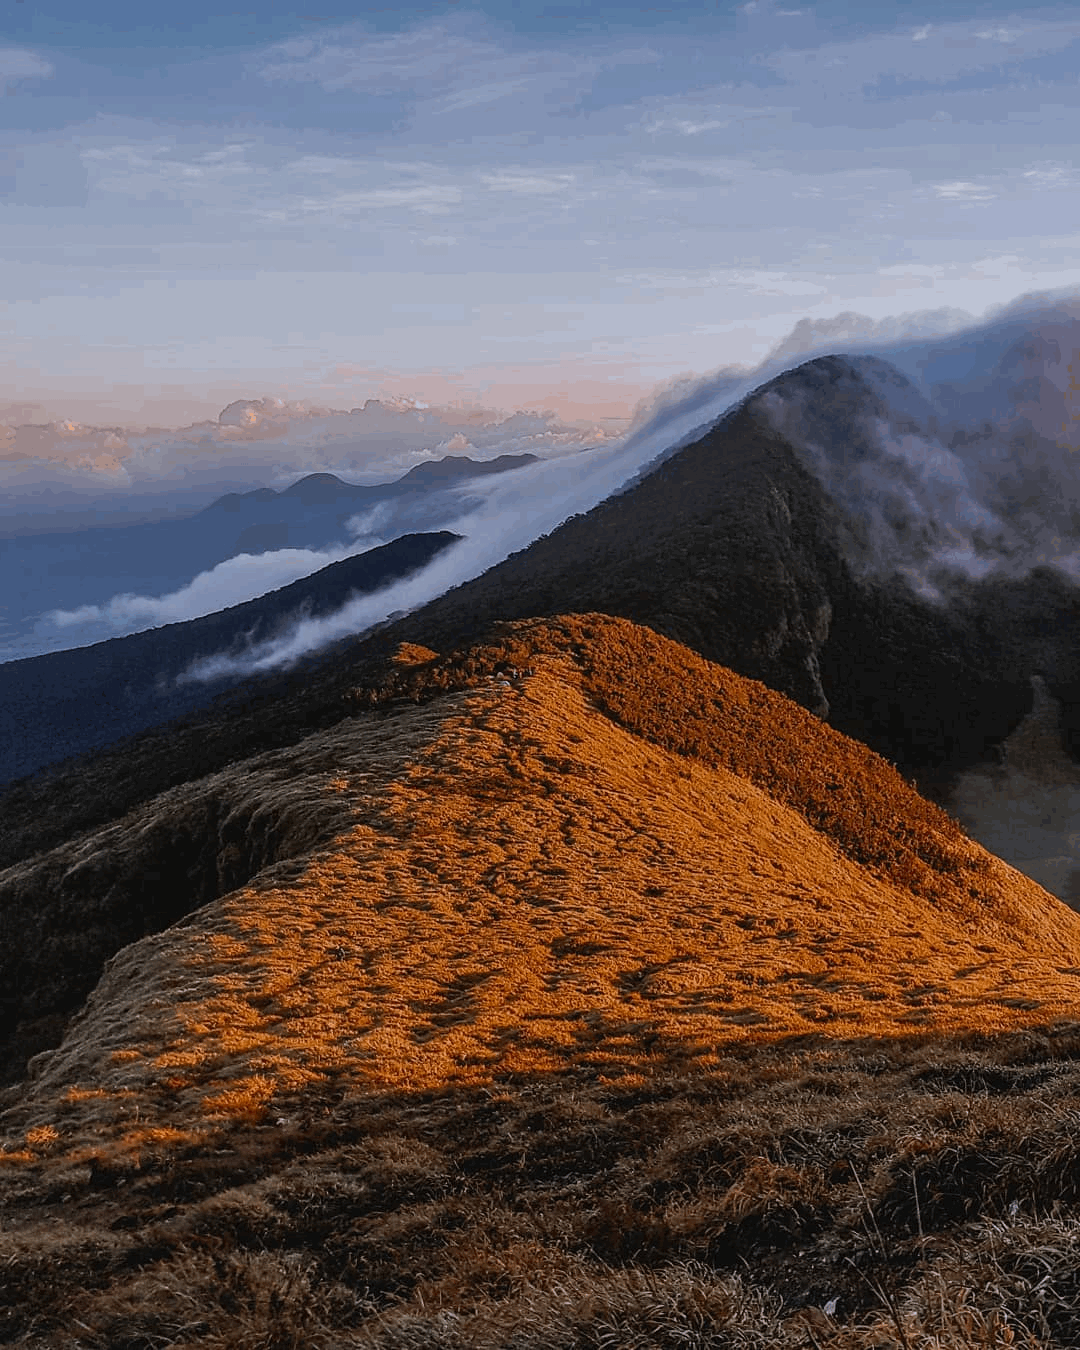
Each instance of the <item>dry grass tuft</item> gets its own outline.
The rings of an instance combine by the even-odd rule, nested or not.
[[[1044,1036],[855,1042],[799,1051],[780,1046],[737,1050],[714,1072],[657,1073],[641,1083],[609,1082],[586,1071],[435,1093],[308,1094],[280,1124],[221,1123],[199,1146],[147,1147],[139,1159],[73,1163],[54,1156],[0,1177],[6,1231],[0,1242],[0,1339],[45,1347],[240,1346],[503,1350],[620,1346],[961,1350],[1072,1350],[1080,1340],[1080,1209],[1073,1102],[1080,1087],[1080,1035],[1075,1024]]]

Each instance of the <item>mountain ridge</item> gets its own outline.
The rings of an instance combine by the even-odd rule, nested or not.
[[[714,863],[719,892],[696,902],[711,938],[695,959],[707,987],[721,982],[736,936],[761,924],[767,950],[799,953],[815,943],[794,937],[808,923],[849,965],[853,991],[872,976],[875,925],[909,913],[908,931],[880,939],[894,956],[901,946],[928,969],[926,1005],[908,1003],[912,974],[881,997],[834,1008],[837,1027],[902,1031],[906,1015],[920,1028],[1007,1026],[1059,1015],[1076,1001],[1080,917],[973,843],[947,815],[921,798],[886,762],[784,698],[628,621],[595,614],[506,625],[486,642],[447,657],[407,645],[353,696],[353,716],[287,749],[273,750],[135,805],[125,818],[13,865],[2,874],[8,1055],[54,1037],[114,951],[145,933],[151,950],[183,950],[207,905],[243,893],[244,925],[264,934],[243,958],[245,970],[262,971],[271,929],[287,932],[300,911],[290,879],[310,871],[316,928],[325,899],[336,915],[327,930],[346,951],[394,920],[394,887],[406,886],[403,915],[415,926],[434,903],[462,943],[474,902],[498,932],[503,914],[511,946],[524,940],[506,906],[532,915],[526,895],[537,867],[557,890],[572,872],[571,893],[590,894],[589,875],[612,875],[614,913],[665,882],[660,859],[673,848],[684,882],[726,840]],[[657,858],[631,865],[632,814],[593,840],[601,855],[590,865],[572,840],[590,838],[621,795],[643,820],[660,809]],[[761,1018],[793,1033],[815,1026],[794,1013],[787,978],[773,972],[768,1007]],[[650,778],[685,801],[686,822],[701,817],[688,853],[674,813],[651,802]],[[528,830],[507,834],[516,793],[538,812],[539,843],[517,857]],[[270,965],[288,979],[290,963],[327,945],[310,934],[285,943]],[[736,838],[768,817],[781,834],[759,844],[762,867]],[[334,867],[318,862],[330,836],[351,818],[357,822]],[[772,848],[795,887],[772,894]],[[602,929],[606,920],[586,905],[590,917],[558,930]],[[829,887],[862,897],[849,918]],[[618,952],[646,920],[645,910],[613,944]],[[440,855],[438,820],[457,819]],[[1022,969],[1025,995],[1014,997],[1004,988]],[[386,846],[392,854],[384,880],[375,856]],[[407,798],[421,814],[410,825],[400,816]],[[589,766],[571,747],[595,742]],[[975,960],[979,939],[1000,960]],[[738,915],[722,900],[747,892]],[[582,787],[615,774],[608,790]],[[635,787],[617,782],[631,762]],[[709,804],[728,800],[732,820]],[[799,871],[812,853],[819,860],[804,877]],[[469,942],[452,962],[469,964]],[[109,1022],[122,1036],[130,1016]],[[142,967],[134,946],[123,960]],[[583,903],[567,896],[567,917]],[[604,998],[622,999],[616,980]],[[734,847],[739,865],[720,861]],[[159,934],[183,918],[171,939]],[[443,723],[459,729],[441,741]]]

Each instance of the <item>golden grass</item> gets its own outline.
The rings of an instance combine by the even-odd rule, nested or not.
[[[139,1155],[46,1156],[0,1175],[0,1342],[76,1350],[181,1345],[205,1350],[364,1347],[373,1350],[577,1350],[581,1347],[754,1347],[758,1350],[912,1350],[1073,1350],[1080,1341],[1080,1202],[1074,1102],[1080,1083],[1080,1025],[1045,1035],[840,1043],[797,1052],[778,1046],[734,1050],[715,1071],[658,1072],[636,1086],[574,1070],[540,1079],[433,1093],[306,1093],[289,1116],[261,1124],[219,1120],[192,1144],[147,1138]]]
[[[333,1083],[351,1092],[432,1090],[585,1067],[599,1074],[651,1074],[676,1062],[715,1067],[732,1048],[824,1036],[835,1039],[1002,1031],[1077,1015],[1080,917],[970,841],[878,758],[772,693],[623,621],[595,617],[513,626],[503,642],[442,667],[429,652],[401,664],[435,688],[452,677],[475,685],[423,708],[397,703],[342,727],[353,769],[321,789],[346,796],[353,824],[282,879],[272,871],[117,957],[91,1003],[16,1115],[30,1129],[51,1122],[63,1094],[74,1142],[85,1129],[141,1140],[147,1127],[201,1129],[205,1120],[270,1118],[303,1093]],[[363,768],[381,753],[396,769],[373,780]],[[533,672],[501,683],[488,677],[512,666]],[[658,673],[652,701],[637,676],[642,669]],[[681,737],[697,757],[657,743]]]
[[[209,1350],[581,1350],[732,1346],[747,1350],[1073,1350],[1080,1341],[1080,1177],[1074,1101],[1080,1086],[1080,917],[976,845],[875,756],[776,696],[628,623],[588,616],[510,627],[484,647],[442,658],[427,650],[401,652],[367,711],[295,748],[289,800],[332,795],[339,825],[182,921],[119,952],[58,1051],[42,1059],[8,1113],[0,1158],[0,1341],[73,1350],[180,1345]],[[245,791],[269,822],[285,765],[278,751],[230,771],[214,791]]]

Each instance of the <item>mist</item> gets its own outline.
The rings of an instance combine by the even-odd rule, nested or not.
[[[831,371],[832,395],[826,415],[812,383],[795,375],[760,397],[772,425],[790,440],[842,511],[848,528],[848,560],[859,574],[880,580],[900,575],[922,598],[945,605],[968,583],[995,576],[1019,579],[1045,566],[1074,582],[1080,579],[1080,302],[1073,297],[1027,297],[985,321],[939,340],[857,345],[846,353],[845,368]]]
[[[284,549],[257,555],[240,553],[196,576],[189,584],[157,597],[128,593],[116,595],[102,605],[84,605],[70,610],[58,609],[44,613],[34,624],[34,636],[39,648],[64,649],[198,617],[248,601],[300,579],[328,565],[387,541],[368,535],[352,546],[326,550]]]
[[[696,440],[738,403],[752,395],[836,501],[846,520],[849,559],[857,572],[881,578],[900,575],[919,595],[946,604],[951,583],[981,579],[998,570],[1016,576],[1047,564],[1080,581],[1080,474],[1071,440],[1048,435],[1047,416],[1033,418],[1031,380],[1042,378],[1067,402],[1069,364],[1080,350],[1080,300],[1067,297],[1027,297],[977,322],[960,312],[936,310],[879,322],[848,314],[815,324],[803,320],[767,360],[753,369],[731,368],[664,386],[637,413],[630,431],[612,445],[537,463],[505,480],[469,487],[478,504],[444,524],[465,538],[419,574],[318,620],[302,619],[283,636],[243,653],[210,658],[191,667],[187,678],[208,679],[259,672],[285,665],[341,637],[362,632],[394,614],[411,611],[478,574],[614,493],[628,489],[669,456]],[[792,375],[773,391],[761,388],[814,358],[841,350],[856,373],[828,426],[807,416],[811,390]]]

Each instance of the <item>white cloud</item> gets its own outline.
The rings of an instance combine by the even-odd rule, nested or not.
[[[425,214],[440,214],[461,203],[464,195],[460,188],[446,184],[413,184],[340,192],[323,198],[303,197],[295,205],[294,209],[304,214],[321,213],[331,214],[389,210],[402,207]]]
[[[653,134],[669,131],[688,137],[700,135],[708,131],[725,129],[731,125],[731,118],[704,117],[696,120],[690,117],[681,117],[670,116],[657,118],[647,123],[645,130]]]
[[[1047,18],[1031,22],[1025,29],[986,28],[971,20],[922,26],[911,33],[882,33],[799,48],[791,47],[769,53],[757,59],[792,86],[799,89],[802,97],[816,101],[839,94],[857,94],[886,78],[902,77],[946,85],[966,73],[983,70],[1006,71],[1010,63],[1058,51],[1080,38],[1080,19]]]
[[[1009,43],[1013,42],[1022,35],[1024,30],[1007,28],[1002,25],[995,28],[976,30],[976,37],[983,40],[1004,43]]]
[[[596,63],[560,49],[514,48],[508,39],[474,15],[458,15],[446,20],[422,23],[394,34],[377,36],[356,23],[323,33],[318,39],[291,40],[273,47],[258,72],[266,80],[315,82],[329,92],[345,91],[403,98],[418,104],[429,104],[436,115],[512,99],[519,101],[537,91],[553,95],[560,87],[572,98],[591,82]]]
[[[481,181],[491,190],[526,196],[538,195],[542,196],[563,193],[574,184],[576,175],[572,173],[532,173],[508,169],[481,175]]]
[[[59,609],[43,614],[37,621],[37,631],[47,636],[50,630],[79,630],[83,640],[96,640],[90,635],[97,629],[97,637],[134,632],[194,618],[241,603],[291,583],[358,550],[354,547],[321,551],[288,549],[256,555],[239,554],[196,576],[190,583],[170,593],[156,597],[127,593],[118,595],[101,605],[85,605],[72,610]],[[370,537],[363,547],[373,547]]]
[[[14,48],[0,48],[0,85],[9,87],[24,79],[50,77],[55,73],[52,64],[26,49]]]
[[[1023,176],[1029,183],[1033,187],[1040,190],[1049,190],[1071,186],[1075,183],[1076,176],[1071,166],[1059,164],[1046,164],[1024,171]]]
[[[755,294],[793,296],[822,296],[828,293],[827,287],[806,277],[793,273],[760,270],[746,271],[736,271],[729,273],[728,284],[736,287],[743,288]]]
[[[934,191],[938,197],[947,200],[966,202],[986,202],[994,199],[997,194],[984,186],[970,181],[955,181],[934,185]]]

